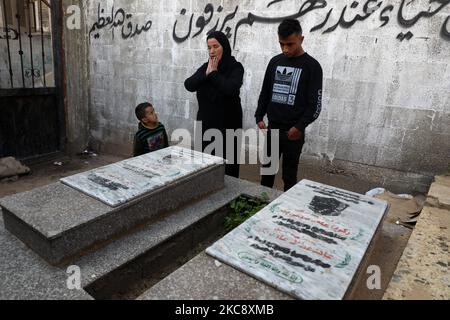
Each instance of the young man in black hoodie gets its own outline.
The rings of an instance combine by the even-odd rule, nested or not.
[[[300,24],[297,20],[287,19],[282,22],[278,29],[279,42],[283,53],[276,56],[269,62],[266,72],[255,115],[257,125],[261,130],[268,129],[267,149],[270,159],[283,157],[282,173],[285,192],[297,184],[297,174],[299,161],[305,138],[305,128],[316,120],[321,112],[323,73],[320,64],[303,50],[302,45],[304,38]],[[279,129],[279,157],[272,157],[270,153],[271,138],[275,129]],[[273,188],[275,175],[262,175],[261,185]],[[263,119],[266,114],[269,122],[268,127]],[[269,167],[269,163],[263,167]]]

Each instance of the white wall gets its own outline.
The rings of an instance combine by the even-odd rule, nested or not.
[[[195,95],[184,90],[183,81],[207,59],[205,40],[207,31],[220,19],[219,28],[227,15],[238,9],[236,16],[226,23],[234,37],[236,24],[250,13],[263,17],[282,17],[298,13],[302,5],[312,4],[325,6],[307,13],[299,18],[305,33],[304,49],[321,63],[324,71],[324,86],[323,111],[318,121],[309,127],[305,154],[326,155],[330,158],[405,171],[433,174],[446,170],[450,160],[450,37],[441,34],[441,28],[450,29],[450,23],[442,27],[450,12],[450,4],[443,6],[433,17],[423,17],[410,27],[403,26],[397,18],[400,5],[405,2],[403,13],[405,20],[413,18],[430,7],[428,0],[417,0],[406,6],[409,1],[396,0],[384,1],[368,1],[370,8],[381,2],[381,7],[364,21],[357,21],[349,28],[338,27],[333,32],[322,33],[337,23],[346,5],[345,19],[350,22],[357,14],[364,15],[362,8],[367,1],[361,1],[356,8],[351,8],[352,1],[306,1],[284,0],[267,7],[270,1],[254,0],[239,1],[235,0],[150,0],[121,0],[95,1],[89,0],[86,6],[88,32],[95,23],[103,24],[98,15],[98,2],[104,10],[100,17],[110,17],[114,5],[114,15],[121,9],[133,16],[125,21],[142,26],[151,19],[151,29],[127,40],[122,38],[120,25],[114,28],[108,25],[91,34],[89,50],[90,70],[90,125],[92,137],[103,151],[127,153],[130,149],[137,122],[134,115],[134,107],[140,102],[151,101],[155,106],[163,123],[172,131],[177,128],[192,129],[197,109]],[[245,78],[241,93],[246,128],[254,127],[254,113],[266,65],[272,56],[279,53],[276,30],[278,23],[254,22],[253,26],[241,25],[237,32],[237,40],[233,53],[245,68]],[[199,36],[191,38],[197,31],[196,22],[209,2],[214,6],[214,17]],[[185,41],[177,44],[172,34],[176,22],[176,34],[180,37],[188,34],[189,19],[193,13],[191,36]],[[379,13],[389,5],[394,7],[383,14],[390,20],[383,28]],[[309,31],[323,21],[332,8],[331,16],[323,28],[314,32]],[[411,31],[413,38],[401,40],[396,37]],[[434,10],[440,6],[435,3],[430,6]],[[223,6],[223,12],[216,12],[219,6]],[[179,14],[183,8],[187,10],[184,15]]]

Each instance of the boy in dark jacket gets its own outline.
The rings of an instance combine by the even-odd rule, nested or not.
[[[135,157],[154,151],[165,148],[169,146],[167,134],[164,126],[158,121],[158,117],[153,106],[147,102],[138,105],[135,110],[136,117],[139,121],[138,131],[136,133],[134,138],[133,155]]]

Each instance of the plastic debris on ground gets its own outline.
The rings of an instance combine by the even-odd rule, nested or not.
[[[12,157],[7,157],[5,158],[1,158],[0,161],[0,180],[13,178],[28,174],[31,172],[30,168],[24,165],[19,161]]]
[[[399,225],[403,226],[410,229],[413,229],[419,218],[424,206],[425,202],[425,196],[414,196],[407,194],[394,194],[390,192],[383,188],[375,188],[366,193],[366,195],[379,199],[387,201],[389,203],[390,207],[389,217],[392,217],[390,222]]]

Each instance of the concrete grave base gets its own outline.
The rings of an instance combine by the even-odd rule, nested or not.
[[[291,190],[278,198],[272,203],[210,247],[206,251],[211,257],[202,253],[140,296],[139,300],[216,299],[232,300],[245,299],[353,299],[358,286],[367,279],[368,261],[380,235],[384,217],[387,211],[386,202],[305,180]],[[266,241],[263,237],[270,238],[274,233],[273,242],[284,243],[289,239],[293,250],[306,250],[301,252],[303,261],[310,261],[310,265],[319,261],[308,260],[306,255],[311,254],[313,248],[304,246],[283,234],[279,224],[271,228],[270,219],[279,219],[282,217],[298,217],[312,224],[316,218],[322,228],[331,228],[337,232],[345,232],[349,238],[339,237],[335,234],[322,232],[319,234],[335,237],[337,244],[326,246],[327,242],[320,247],[336,257],[341,252],[351,252],[352,259],[332,266],[324,266],[324,273],[316,266],[317,271],[311,274],[312,268],[299,267],[291,268],[285,261],[293,261],[287,257],[275,268],[276,259],[283,258],[282,254],[275,254],[275,248],[280,252],[287,252],[287,248],[282,251],[280,246]],[[305,204],[311,203],[309,194],[318,192],[340,200],[349,206],[337,206],[335,210],[342,209],[342,216],[335,215],[331,217],[307,214]],[[262,247],[253,245],[255,241],[249,236],[251,232],[258,233],[258,243],[268,244],[271,248],[260,253],[253,253],[254,259],[249,265],[233,259],[235,253],[245,253],[245,257],[252,256],[252,249]],[[303,281],[288,283],[290,290],[285,289],[280,279],[286,279],[277,272],[277,277],[263,273],[268,265],[272,266],[269,271],[293,269],[297,274],[297,278],[289,277],[295,279],[302,277]],[[333,203],[317,212],[327,214]],[[314,253],[325,257],[324,252],[315,249]],[[312,228],[307,230],[318,232],[319,228]],[[300,257],[294,253],[289,257]],[[240,232],[245,232],[245,236],[240,236]],[[305,225],[297,222],[297,226]],[[296,234],[300,239],[301,233]],[[315,244],[319,248],[319,241]],[[332,295],[332,292],[340,293]],[[311,236],[315,235],[307,232]]]
[[[172,183],[163,188],[118,207],[113,208],[61,183],[57,183],[27,192],[0,199],[6,229],[26,244],[34,251],[51,264],[58,264],[75,255],[80,254],[91,246],[110,240],[119,235],[166,212],[173,210],[194,199],[200,198],[224,187],[224,165],[217,165]]]
[[[129,273],[141,286],[147,272],[158,267],[153,262],[161,253],[159,248],[163,246],[170,247],[170,255],[174,251],[172,247],[173,238],[191,228],[197,228],[198,223],[206,219],[215,225],[216,213],[228,205],[233,200],[244,194],[253,197],[260,197],[263,192],[267,193],[271,201],[277,198],[281,193],[252,183],[226,176],[224,188],[176,209],[168,214],[161,217],[151,224],[147,224],[117,240],[107,244],[96,251],[88,252],[82,256],[70,261],[70,265],[79,266],[81,273],[81,290],[72,290],[67,287],[67,265],[51,266],[43,260],[32,250],[4,228],[2,216],[0,214],[0,281],[2,289],[0,293],[0,299],[40,299],[44,300],[57,299],[103,299],[96,291],[100,285],[106,283],[113,287],[130,285]],[[201,234],[208,234],[215,231],[207,224],[199,230],[193,230],[184,242],[186,246],[195,246]],[[133,296],[137,297],[150,288],[137,291]],[[283,298],[281,292],[278,297]]]

